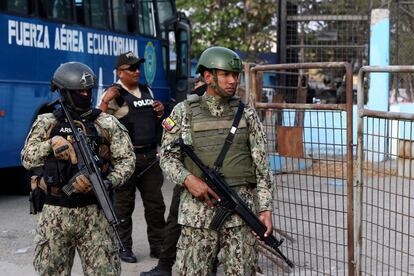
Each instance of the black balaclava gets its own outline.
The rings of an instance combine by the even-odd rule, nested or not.
[[[91,107],[92,99],[92,94],[90,91],[87,96],[81,95],[80,93],[76,92],[73,93],[71,93],[71,96],[75,106],[81,109],[87,109]]]
[[[92,106],[92,92],[91,90],[89,91],[87,96],[85,96],[81,95],[78,91],[70,90],[66,90],[65,92],[66,97],[67,105],[69,108],[79,114],[81,114],[90,110]]]

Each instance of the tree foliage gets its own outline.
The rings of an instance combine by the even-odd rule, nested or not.
[[[183,11],[188,15],[192,25],[192,57],[197,58],[205,48],[212,46],[221,46],[246,53],[245,60],[256,61],[259,53],[266,52],[270,52],[272,47],[276,42],[276,4],[274,0],[180,0],[176,0],[177,10]]]

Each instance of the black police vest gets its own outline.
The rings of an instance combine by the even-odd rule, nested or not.
[[[78,194],[74,193],[69,197],[64,194],[61,189],[78,171],[77,165],[72,165],[70,160],[58,160],[52,152],[45,160],[42,174],[48,188],[48,193],[46,196],[46,204],[68,207],[80,207],[92,204],[97,204],[97,200],[92,191],[87,194]],[[103,164],[110,161],[102,159],[99,155],[99,146],[107,142],[104,138],[100,136],[98,131],[93,123],[100,113],[100,110],[94,109],[90,115],[85,118],[80,118],[72,114],[76,127],[85,134],[88,144],[95,155],[98,166],[102,168]],[[63,114],[62,110],[60,109],[53,113],[58,123],[51,129],[49,138],[56,136],[61,136],[69,141],[74,141],[74,140],[70,126]]]
[[[155,144],[157,140],[157,118],[152,106],[154,100],[150,93],[149,88],[145,85],[138,85],[141,92],[141,98],[136,97],[124,89],[121,89],[120,93],[120,97],[116,98],[117,102],[120,107],[124,102],[128,105],[129,111],[125,116],[118,120],[128,129],[131,140],[134,146],[151,145]]]

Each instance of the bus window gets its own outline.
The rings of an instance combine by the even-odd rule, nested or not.
[[[134,18],[134,12],[133,3],[128,1],[122,0],[112,0],[112,25],[114,30],[124,32],[134,33],[136,29],[135,27],[136,25]]]
[[[40,13],[44,13],[47,17],[47,18],[51,18],[60,20],[69,21],[73,20],[73,17],[71,5],[72,1],[70,0],[41,0],[41,7],[46,10]]]
[[[179,35],[178,33],[179,38],[179,42],[180,44],[178,50],[182,51],[181,52],[179,56],[182,59],[177,63],[179,64],[179,68],[177,68],[178,74],[178,78],[180,78],[185,79],[189,77],[188,74],[189,69],[188,66],[189,64],[187,58],[188,60],[188,56],[189,48],[188,50],[189,41],[188,32],[184,30],[179,30]]]
[[[76,17],[77,23],[81,25],[85,25],[85,18],[83,5],[83,1],[79,0],[76,0],[75,3],[75,7]]]
[[[176,50],[177,48],[175,36],[175,30],[171,30],[168,34],[168,49],[166,49],[168,55],[169,53],[170,57],[170,61],[169,64],[165,64],[164,67],[169,69],[171,72],[175,72],[176,71],[177,59]]]
[[[189,47],[190,49],[190,26],[188,18],[182,13],[178,13],[178,21],[174,24],[174,28],[176,48],[176,87],[175,85],[176,100],[179,101],[184,100],[189,89],[188,83],[188,79],[190,72]]]
[[[177,44],[177,55],[176,74],[177,78],[176,89],[176,93],[179,94],[184,91],[188,91],[188,86],[189,68],[188,57],[189,59],[188,51],[189,51],[188,47],[189,39],[187,30],[177,29],[176,34],[178,39]],[[181,98],[182,94],[177,96],[177,100]]]
[[[107,28],[108,17],[106,12],[107,0],[76,0],[75,2],[77,18],[78,23],[93,27],[100,28]]]
[[[28,4],[28,0],[2,0],[2,6],[5,7],[6,10],[11,12],[23,14],[28,14],[29,9]]]
[[[167,68],[169,68],[167,66],[170,60],[169,57],[169,49],[168,45],[163,45],[162,48],[163,66],[164,72],[167,72]]]
[[[155,37],[156,35],[155,20],[154,13],[154,9],[152,1],[144,0],[139,0],[138,2],[139,16],[138,14],[139,22],[139,29],[140,33],[146,35]]]
[[[167,34],[166,29],[170,26],[166,26],[165,23],[166,23],[173,18],[174,18],[174,12],[173,7],[171,1],[159,0],[157,1],[158,17],[158,18],[160,26],[160,29],[162,36],[163,39],[167,39],[166,34]]]

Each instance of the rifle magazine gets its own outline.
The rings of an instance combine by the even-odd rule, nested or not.
[[[218,231],[226,220],[233,212],[233,211],[227,208],[223,207],[217,207],[216,210],[215,214],[210,224],[209,228],[213,230]]]

